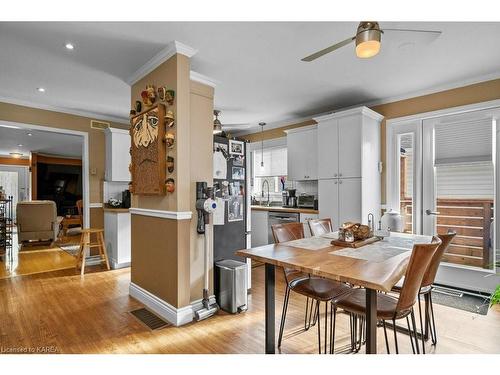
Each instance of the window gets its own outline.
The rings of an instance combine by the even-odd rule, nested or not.
[[[252,188],[251,192],[253,196],[260,197],[262,192],[262,186],[265,180],[269,183],[270,199],[273,201],[280,201],[282,196],[283,185],[281,182],[281,177],[287,178],[287,148],[283,146],[278,147],[273,147],[265,148],[263,152],[259,149],[255,149],[252,153]],[[267,196],[267,188],[264,188],[265,193]],[[264,165],[260,165],[263,159]]]

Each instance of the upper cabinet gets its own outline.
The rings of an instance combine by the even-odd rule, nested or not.
[[[380,159],[380,124],[383,116],[365,107],[360,107],[315,118],[318,123],[317,127],[318,147],[318,169],[319,179],[341,178],[357,178],[375,174],[378,174],[378,167]]]
[[[288,179],[293,181],[310,180],[318,180],[318,151],[317,153],[318,143],[317,126],[315,125],[288,130],[287,131],[287,143],[288,159],[287,163],[288,167]]]
[[[131,157],[130,153],[131,141],[129,131],[115,128],[107,128],[105,131],[106,157],[106,166],[105,177],[106,181],[129,182],[131,179],[129,168],[129,164],[131,163]]]

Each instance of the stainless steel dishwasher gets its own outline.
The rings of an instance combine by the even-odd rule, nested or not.
[[[300,218],[299,213],[284,212],[280,212],[268,211],[268,243],[272,244],[274,241],[271,226],[275,224],[282,224],[294,222],[299,222]]]

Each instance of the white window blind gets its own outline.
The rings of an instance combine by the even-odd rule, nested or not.
[[[435,165],[454,164],[468,162],[477,162],[492,161],[492,118],[480,119],[482,120],[454,122],[437,124],[435,128]]]

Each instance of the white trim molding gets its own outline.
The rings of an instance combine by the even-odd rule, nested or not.
[[[62,107],[51,105],[38,103],[30,101],[13,98],[4,97],[0,96],[0,102],[27,107],[49,111],[73,115],[97,120],[110,121],[121,124],[125,125],[129,125],[129,119],[126,117],[121,117],[109,115],[101,114],[85,110],[79,110]]]
[[[197,50],[180,42],[174,40],[166,45],[167,46],[149,60],[143,65],[136,70],[126,81],[129,85],[132,85],[151,72],[164,62],[166,61],[176,54],[181,54],[186,56],[190,58],[196,54]]]
[[[113,127],[109,127],[103,130],[106,132],[106,131],[108,132],[122,134],[128,135],[130,134],[130,130],[126,129],[124,129]]]
[[[336,111],[332,113],[315,117],[312,119],[319,123],[319,122],[326,121],[331,119],[343,117],[350,116],[354,114],[361,114],[369,117],[375,120],[380,121],[384,120],[384,116],[372,110],[365,106],[360,106],[362,107],[357,107],[349,109]]]
[[[132,281],[129,286],[129,295],[139,301],[159,316],[175,326],[180,326],[191,322],[194,316],[192,304],[181,308],[175,307],[134,283]]]
[[[83,207],[84,211],[83,220],[83,224],[86,228],[90,227],[90,189],[89,182],[90,178],[89,167],[89,133],[84,131],[80,131],[61,128],[56,128],[39,125],[8,121],[0,121],[0,124],[16,128],[30,129],[65,134],[70,134],[80,136],[83,138],[82,147],[82,160],[83,182]]]
[[[190,71],[190,80],[204,84],[212,87],[215,88],[217,84],[217,81],[211,78],[200,73],[194,71]]]
[[[91,208],[101,208],[103,207],[103,203],[99,203],[100,202],[96,203],[90,203],[89,206]]]
[[[309,125],[301,127],[294,128],[285,130],[283,131],[287,134],[289,134],[299,132],[307,130],[317,129],[317,124],[312,124],[314,125]]]
[[[162,218],[166,219],[181,220],[186,220],[192,218],[192,211],[171,211],[159,210],[139,208],[130,208],[130,213],[132,214],[146,216]]]

